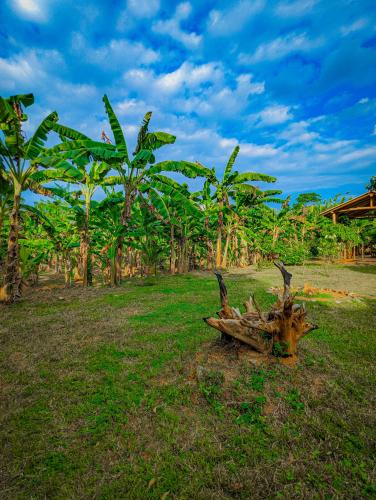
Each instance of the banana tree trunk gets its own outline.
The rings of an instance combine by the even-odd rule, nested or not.
[[[184,272],[188,272],[189,270],[189,246],[188,241],[186,237],[184,237],[184,255],[183,268]]]
[[[118,237],[115,259],[115,285],[120,285],[122,280],[122,264],[123,256],[124,236],[122,235]],[[125,187],[125,203],[123,211],[121,217],[121,223],[125,228],[126,232],[129,226],[131,217],[131,206],[134,195],[133,191]]]
[[[1,234],[4,222],[3,223],[3,218],[1,214],[0,216],[0,243],[1,241]]]
[[[89,233],[90,211],[90,204],[91,198],[88,194],[85,201],[85,220],[83,229],[80,235],[80,250],[82,262],[83,287],[87,287],[92,284],[91,266],[90,257],[90,237]]]
[[[213,246],[212,242],[208,237],[207,242],[207,268],[208,270],[212,270],[213,268]]]
[[[63,256],[64,260],[64,277],[65,287],[68,288],[71,286],[72,266],[71,260],[69,254],[69,252],[64,252]]]
[[[131,260],[132,256],[131,249],[129,246],[127,249],[126,257],[126,261],[123,270],[123,275],[126,277],[131,277]]]
[[[217,268],[221,268],[222,264],[222,243],[223,221],[223,202],[219,202],[219,206],[218,223],[217,232],[216,253],[216,266]]]
[[[273,230],[272,243],[272,248],[275,248],[279,235],[280,229],[278,226],[275,226]]]
[[[177,262],[178,273],[181,274],[183,273],[183,261],[184,257],[183,244],[183,238],[181,237],[179,238],[178,253],[178,264]]]
[[[249,261],[248,250],[248,246],[245,240],[241,239],[240,242],[240,249],[241,247],[240,254],[240,267],[244,267],[248,265]]]
[[[207,249],[207,269],[209,270],[213,268],[213,245],[209,235],[210,234],[209,229],[209,219],[207,216],[205,219],[206,245]]]
[[[0,302],[11,303],[21,295],[21,287],[22,279],[19,266],[19,216],[21,197],[21,186],[15,186],[13,205],[10,215],[10,225],[7,251],[5,269],[5,274],[4,285],[0,291]]]
[[[180,233],[178,240],[177,257],[177,270],[178,274],[180,274],[184,273],[186,265],[185,261],[186,257],[186,239],[184,234],[184,230],[185,229],[181,228]]]
[[[238,236],[235,236],[234,241],[234,253],[236,256],[236,266],[239,267],[240,267],[240,261],[241,261],[240,257],[241,257],[239,249],[239,240]]]
[[[87,235],[85,234],[85,230],[83,230],[80,234],[80,251],[82,266],[82,283],[83,287],[87,287],[88,285],[88,248]]]
[[[170,274],[175,274],[175,262],[176,258],[175,253],[175,245],[174,230],[174,226],[175,225],[171,224],[170,235]]]
[[[222,266],[225,268],[227,265],[227,259],[229,246],[231,235],[231,231],[228,231],[226,238],[223,255]]]

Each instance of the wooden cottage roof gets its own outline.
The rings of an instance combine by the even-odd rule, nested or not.
[[[361,195],[348,201],[338,205],[330,208],[322,212],[321,215],[331,218],[335,223],[340,215],[345,215],[350,218],[376,218],[376,191],[369,191]]]

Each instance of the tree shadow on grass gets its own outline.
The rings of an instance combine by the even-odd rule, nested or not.
[[[363,264],[365,265],[361,265],[347,266],[346,268],[351,270],[354,271],[367,274],[376,274],[376,265],[371,264],[369,265]]]

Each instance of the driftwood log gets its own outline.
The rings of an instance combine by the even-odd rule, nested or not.
[[[283,290],[269,312],[262,312],[253,295],[244,304],[246,311],[243,315],[240,310],[229,305],[227,290],[222,276],[219,272],[215,272],[219,285],[221,309],[217,314],[219,318],[209,317],[203,319],[207,324],[221,332],[224,340],[231,340],[235,339],[250,346],[254,350],[263,354],[275,354],[285,357],[296,357],[298,341],[305,335],[318,327],[306,321],[307,312],[304,304],[294,304],[294,299],[290,290],[290,284],[292,276],[286,269],[282,263],[274,262],[282,274],[284,286]]]

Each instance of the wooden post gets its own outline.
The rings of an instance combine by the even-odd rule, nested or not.
[[[334,212],[332,212],[332,220],[333,224],[336,224],[337,222],[337,214]]]

